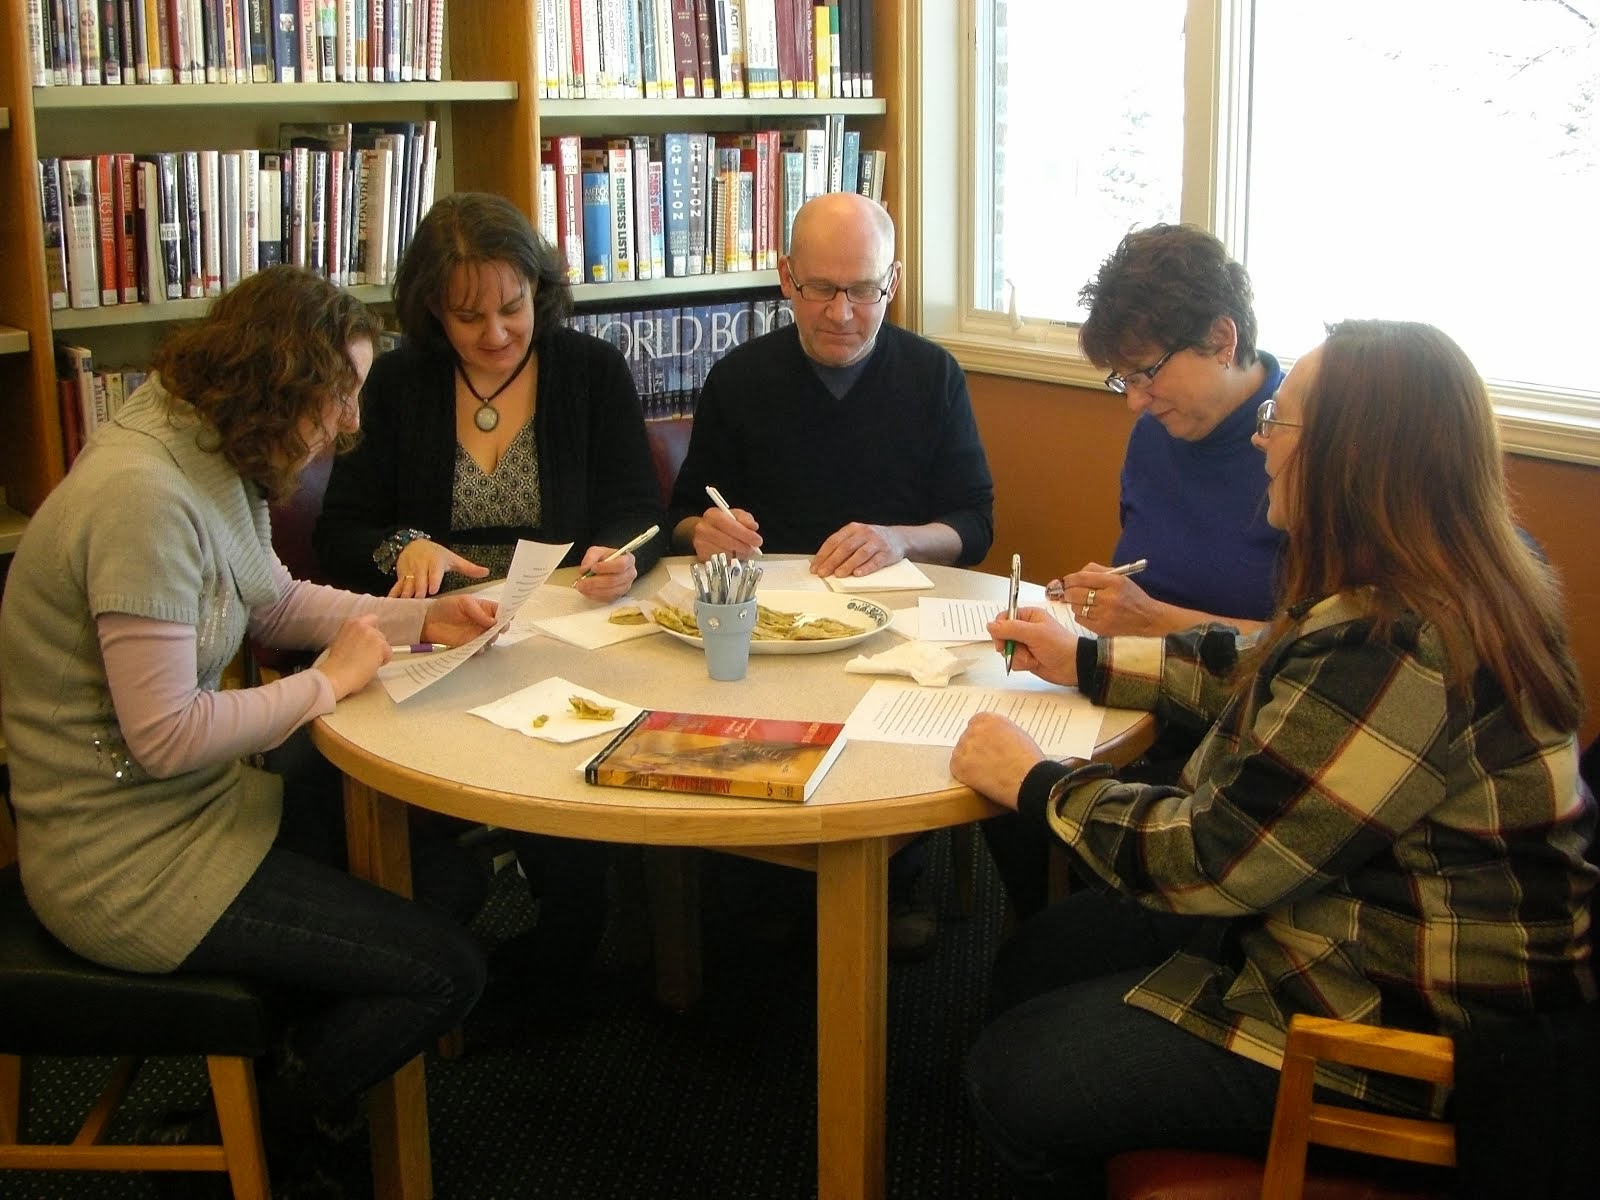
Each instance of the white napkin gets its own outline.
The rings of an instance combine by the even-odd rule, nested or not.
[[[826,577],[824,581],[827,587],[836,592],[850,593],[901,590],[929,589],[935,586],[933,581],[910,560],[904,559],[867,575],[842,577]]]
[[[661,630],[640,602],[624,598],[603,607],[587,607],[584,611],[536,620],[532,624],[537,630],[566,643],[591,650],[638,638],[659,634]],[[643,624],[616,624],[609,618],[619,610],[627,609],[643,613],[646,619]]]
[[[923,686],[946,687],[952,678],[966,670],[969,663],[944,647],[924,642],[909,641],[877,654],[858,656],[845,664],[847,673],[907,675]]]
[[[558,677],[550,678],[468,711],[505,728],[533,737],[557,743],[569,743],[612,732],[624,726],[643,710]],[[615,716],[609,721],[579,719],[574,714],[568,699],[578,694],[598,706],[615,708]],[[533,719],[542,715],[548,719],[538,727],[534,728]]]

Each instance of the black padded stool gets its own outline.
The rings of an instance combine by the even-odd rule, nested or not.
[[[267,1200],[269,1193],[252,1059],[265,1051],[268,1039],[267,1007],[264,999],[242,981],[222,976],[136,974],[104,969],[65,950],[36,920],[24,898],[16,865],[0,869],[0,1064],[0,1169],[60,1170],[226,1171],[236,1200]],[[105,1132],[144,1055],[204,1055],[221,1132],[221,1145],[152,1146],[104,1143]],[[70,1145],[21,1144],[21,1063],[26,1055],[120,1057],[113,1076]]]

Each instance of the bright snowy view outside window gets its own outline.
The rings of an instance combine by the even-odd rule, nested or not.
[[[1241,254],[1255,280],[1262,346],[1292,357],[1321,339],[1323,323],[1351,315],[1430,320],[1457,338],[1491,379],[1600,394],[1600,360],[1592,353],[1600,262],[1600,0],[1259,0],[1254,5],[1248,184]],[[996,9],[1005,96],[995,123],[1001,137],[995,276],[1015,281],[1024,315],[1077,321],[1076,292],[1126,229],[1177,217],[1180,174],[1183,3],[1146,0],[1108,5],[1014,1]],[[997,285],[989,306],[1003,308],[1007,294]]]

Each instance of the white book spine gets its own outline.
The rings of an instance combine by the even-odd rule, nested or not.
[[[48,86],[53,83],[53,75],[46,47],[45,22],[43,0],[27,0],[26,31],[29,55],[29,66],[32,84],[39,87]]]
[[[222,288],[222,255],[221,232],[223,217],[221,208],[219,151],[202,149],[199,153],[200,179],[200,204],[202,221],[204,290],[206,296],[220,295]]]
[[[338,28],[337,39],[338,79],[342,82],[353,82],[357,81],[356,64],[356,0],[338,0]]]
[[[60,165],[65,236],[69,304],[73,308],[94,308],[100,306],[100,292],[97,271],[99,250],[98,213],[95,200],[93,163],[87,159],[62,159]]]
[[[83,81],[84,85],[98,85],[102,83],[101,65],[102,61],[101,36],[98,0],[77,0],[79,42]]]
[[[239,273],[241,280],[259,271],[259,244],[260,224],[259,149],[247,148],[238,152],[238,172],[240,195],[240,260]]]
[[[240,281],[242,267],[240,241],[241,227],[240,156],[238,152],[221,152],[218,157],[222,192],[221,221],[221,285],[223,289],[231,288]]]

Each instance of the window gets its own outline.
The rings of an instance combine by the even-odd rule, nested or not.
[[[1324,322],[1354,315],[1430,320],[1458,339],[1491,382],[1513,447],[1600,463],[1600,359],[1589,350],[1600,270],[1600,19],[1563,0],[1151,0],[960,0],[959,42],[944,22],[922,17],[922,223],[925,247],[947,235],[963,252],[924,274],[920,317],[971,367],[1087,383],[1096,378],[1076,357],[1077,292],[1128,228],[1176,218],[1212,228],[1252,271],[1263,347],[1291,360],[1319,340]],[[941,46],[958,98],[933,97]],[[967,132],[956,151],[941,150],[949,129],[947,118]],[[949,183],[953,200],[931,197]]]

